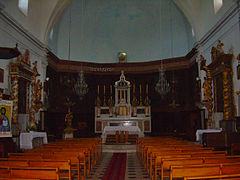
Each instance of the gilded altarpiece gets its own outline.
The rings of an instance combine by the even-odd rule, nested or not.
[[[14,129],[14,133],[18,133],[19,129],[18,128],[18,117],[19,113],[24,114],[30,113],[29,112],[29,106],[30,92],[29,92],[31,77],[33,75],[33,71],[31,68],[29,56],[29,52],[30,51],[26,50],[24,55],[19,55],[16,62],[14,63],[10,63],[10,67],[11,87],[11,98],[13,101],[13,110],[12,117]]]
[[[233,90],[233,80],[232,63],[233,55],[231,54],[225,54],[222,49],[223,44],[219,41],[217,46],[212,48],[212,63],[208,65],[208,67],[211,73],[211,76],[213,81],[214,103],[214,112],[223,112],[223,119],[220,125],[223,129],[229,131],[233,131],[235,130],[235,126],[234,115],[235,114]]]

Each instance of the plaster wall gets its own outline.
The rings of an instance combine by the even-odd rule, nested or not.
[[[39,79],[43,82],[45,81],[46,75],[46,65],[47,67],[46,51],[44,46],[40,41],[31,38],[31,35],[27,34],[25,30],[18,24],[11,19],[10,19],[8,14],[7,18],[4,12],[0,11],[0,43],[2,47],[15,47],[16,42],[18,44],[18,48],[23,55],[25,51],[27,48],[30,52],[30,56],[31,64],[37,60],[38,64],[37,68],[40,75],[38,78]],[[11,62],[15,62],[17,58],[12,58],[14,59],[1,59],[0,63],[0,67],[4,69],[4,82],[0,84],[0,88],[3,88],[5,91],[5,93],[10,94],[11,90],[10,88],[10,84],[9,79],[10,81],[9,72],[9,63]]]
[[[165,0],[158,1],[152,0],[146,0],[140,1],[136,0],[128,1],[124,0],[120,2],[107,0],[99,1],[95,0],[85,1],[75,1],[65,10],[62,16],[57,22],[53,28],[57,39],[52,40],[49,45],[55,52],[60,59],[68,59],[80,61],[97,62],[107,63],[110,62],[117,62],[117,53],[123,51],[128,53],[127,62],[135,62],[161,59],[179,56],[185,56],[193,47],[195,39],[192,35],[191,26],[185,17],[175,4],[171,1]]]

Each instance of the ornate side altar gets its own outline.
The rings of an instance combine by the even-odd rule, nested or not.
[[[148,85],[146,85],[146,90],[145,94],[146,96],[143,104],[142,99],[142,88],[140,84],[139,91],[140,96],[139,99],[139,104],[136,97],[135,89],[135,85],[133,85],[133,92],[131,96],[130,90],[131,86],[130,82],[125,79],[124,71],[122,71],[120,76],[120,80],[116,81],[114,86],[115,90],[115,100],[113,100],[113,96],[112,85],[110,85],[110,97],[107,104],[106,101],[105,88],[105,84],[103,88],[103,103],[101,103],[99,92],[99,86],[98,86],[95,111],[95,133],[102,133],[106,131],[104,129],[110,127],[108,126],[117,127],[114,129],[118,129],[121,127],[129,127],[134,126],[140,129],[142,136],[144,132],[151,132],[151,114],[150,101],[148,97]]]

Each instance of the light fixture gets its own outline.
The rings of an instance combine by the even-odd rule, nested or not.
[[[170,90],[171,89],[169,84],[165,77],[165,69],[163,67],[162,62],[161,60],[161,65],[159,69],[159,79],[156,85],[155,86],[156,93],[157,91],[161,97],[161,98],[165,98],[163,97],[168,94]]]
[[[88,90],[88,86],[86,82],[85,81],[84,74],[83,70],[80,70],[78,74],[78,77],[76,82],[74,86],[74,90],[76,94],[80,97],[80,101],[82,99],[85,94],[87,94]]]

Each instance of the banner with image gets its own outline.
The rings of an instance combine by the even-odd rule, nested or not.
[[[13,102],[11,101],[5,100],[1,100],[0,103],[0,137],[12,137],[11,125],[12,115]]]

